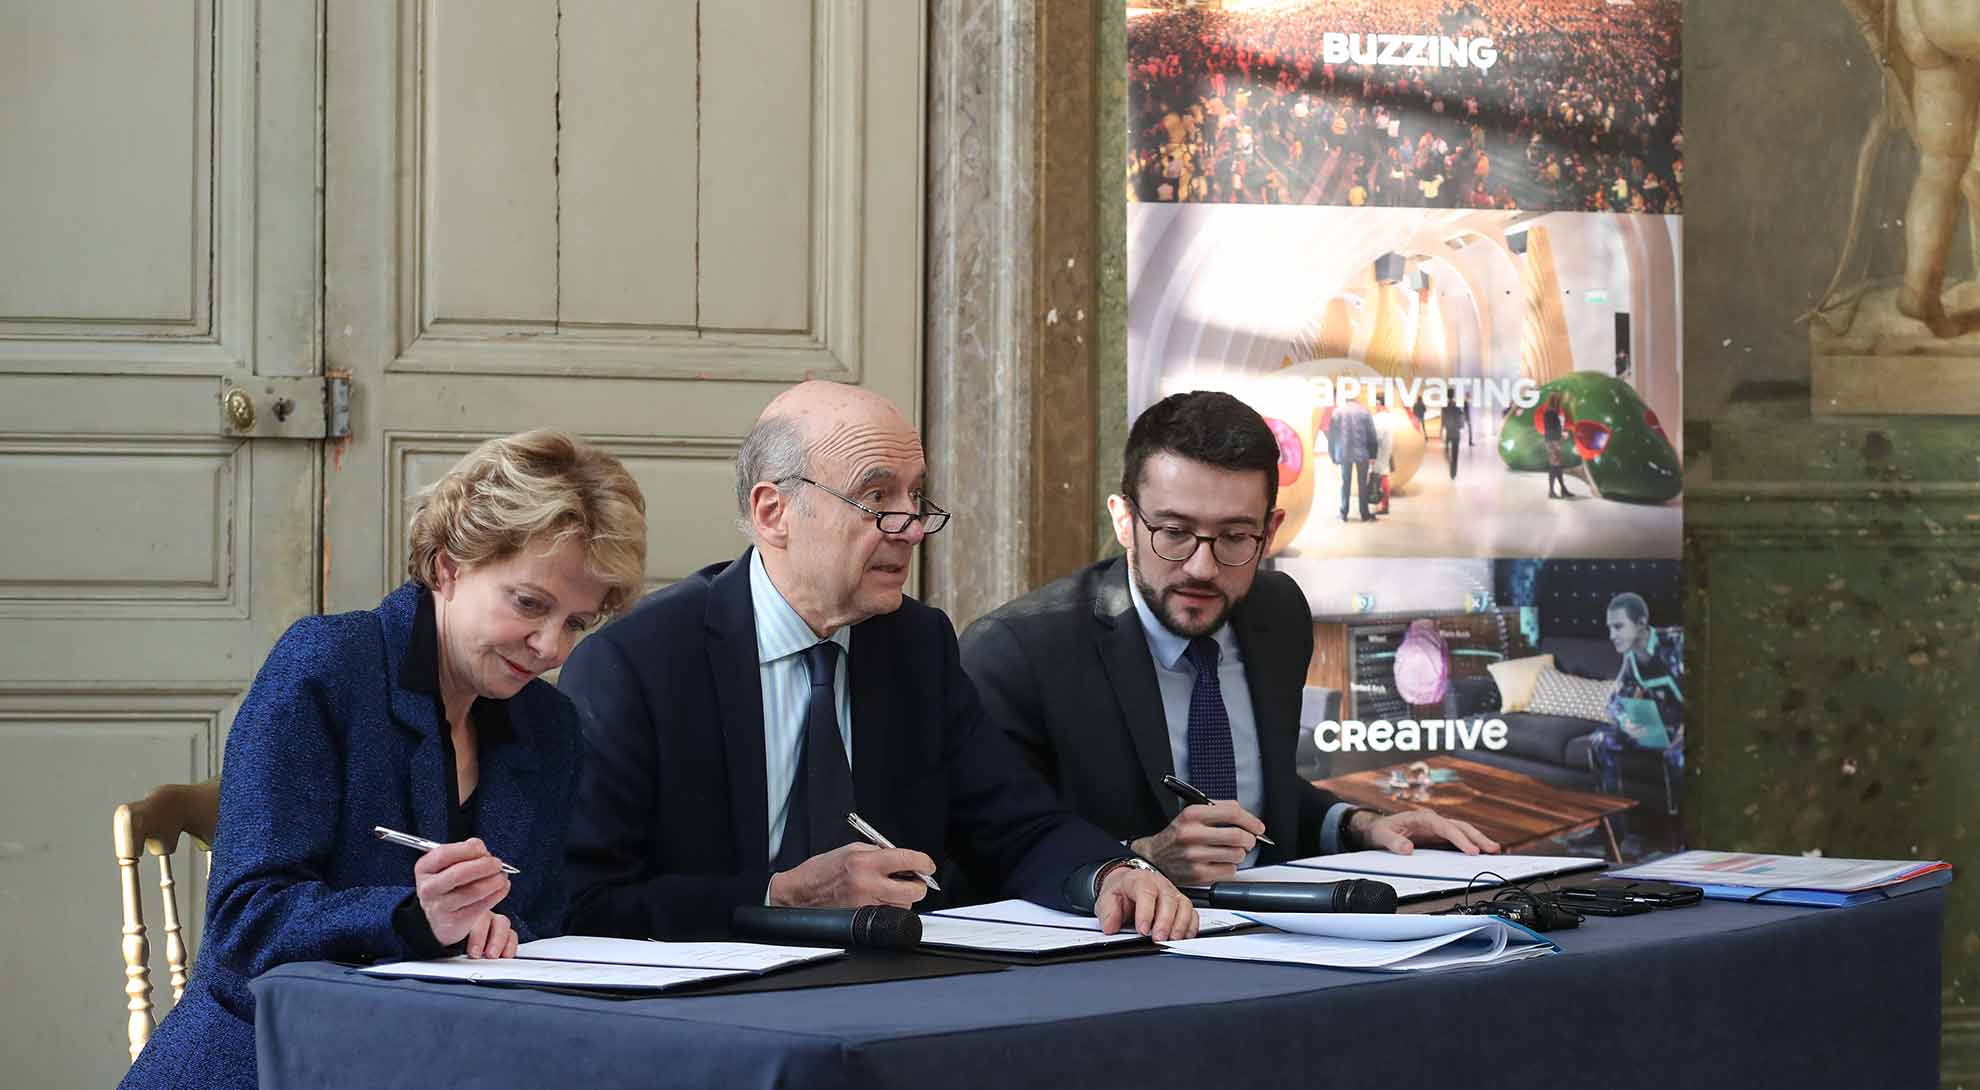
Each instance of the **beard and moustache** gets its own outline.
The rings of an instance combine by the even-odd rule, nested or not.
[[[1185,578],[1158,592],[1147,580],[1139,562],[1130,565],[1130,573],[1142,598],[1149,606],[1163,628],[1184,639],[1192,639],[1212,633],[1222,626],[1236,603],[1228,599],[1223,590],[1215,584]],[[1216,595],[1223,603],[1200,621],[1191,623],[1173,603],[1173,594],[1180,590],[1196,591]]]

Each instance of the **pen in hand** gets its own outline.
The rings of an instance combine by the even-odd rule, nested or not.
[[[378,839],[422,852],[431,851],[441,846],[439,843],[420,837],[390,829],[382,826],[374,826],[374,836]],[[513,875],[520,873],[518,868],[498,860],[503,872]]]
[[[892,842],[855,813],[848,813],[847,818],[849,824],[864,838],[869,842],[880,848],[888,850],[898,850]],[[914,875],[932,891],[941,892],[941,888],[930,875]]]
[[[1164,786],[1188,804],[1210,806],[1215,802],[1199,789],[1171,774],[1165,774],[1162,781]],[[1261,832],[1256,837],[1258,842],[1276,847],[1276,843]]]

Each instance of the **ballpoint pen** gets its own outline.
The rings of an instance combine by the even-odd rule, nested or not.
[[[420,837],[390,829],[382,826],[374,826],[374,836],[380,840],[425,852],[441,847],[439,843]],[[505,862],[500,863],[502,871],[511,875],[519,873],[519,869]]]
[[[1214,805],[1213,801],[1201,790],[1171,774],[1165,774],[1162,781],[1165,787],[1189,804],[1200,805]],[[1277,847],[1276,843],[1261,832],[1255,838],[1261,843]]]
[[[848,823],[863,837],[878,847],[889,850],[897,850],[895,845],[858,815],[849,812],[847,816]],[[931,876],[915,874],[931,891],[941,892],[941,888]]]

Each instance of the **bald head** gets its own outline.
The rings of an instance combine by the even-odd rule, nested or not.
[[[880,534],[874,512],[919,510],[926,468],[920,438],[908,418],[885,397],[858,387],[814,380],[785,390],[766,407],[738,452],[736,486],[742,521],[776,587],[821,636],[834,627],[897,608],[911,553],[924,534],[919,523],[900,533]]]
[[[887,398],[864,388],[826,381],[810,381],[786,389],[766,406],[738,453],[736,482],[739,513],[749,521],[752,491],[760,484],[780,485],[803,475],[843,491],[856,492],[864,486],[895,479],[903,463],[921,464],[923,456],[919,436],[906,416]]]

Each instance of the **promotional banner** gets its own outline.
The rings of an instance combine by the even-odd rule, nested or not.
[[[1263,563],[1297,579],[1316,619],[1301,754],[1302,773],[1348,799],[1387,810],[1426,805],[1477,823],[1511,849],[1636,859],[1680,849],[1685,713],[1679,563],[1682,529],[1680,0],[1211,0],[1128,6],[1129,413],[1182,390],[1224,389],[1254,406],[1281,440],[1280,501],[1287,518]]]

